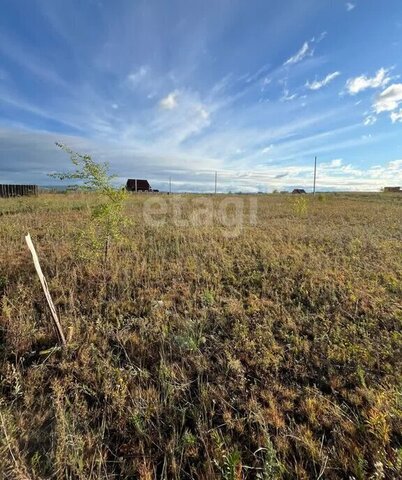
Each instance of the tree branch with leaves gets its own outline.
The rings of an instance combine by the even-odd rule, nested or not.
[[[56,178],[62,181],[67,180],[75,180],[80,182],[79,188],[88,191],[95,192],[101,196],[102,201],[91,209],[92,222],[96,227],[96,233],[98,242],[93,242],[95,248],[101,248],[104,252],[104,260],[107,261],[110,242],[120,237],[123,228],[127,221],[123,211],[124,202],[127,197],[127,193],[125,189],[121,188],[116,188],[113,184],[113,180],[117,177],[109,173],[109,166],[107,162],[100,163],[93,160],[89,154],[81,154],[74,151],[62,143],[56,142],[56,145],[69,155],[75,169],[71,172],[49,174],[52,178]]]

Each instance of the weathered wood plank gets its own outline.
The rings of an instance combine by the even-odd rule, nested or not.
[[[29,233],[28,233],[25,238],[27,244],[30,251],[32,255],[35,268],[40,280],[47,301],[52,315],[56,331],[58,335],[59,339],[63,346],[65,346],[66,342],[64,334],[53,302],[50,293],[47,283],[46,279],[43,274],[36,251]]]

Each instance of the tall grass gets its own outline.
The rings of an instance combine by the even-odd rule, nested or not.
[[[260,196],[256,226],[246,223],[237,236],[227,236],[222,225],[179,227],[170,219],[156,229],[143,223],[142,211],[147,195],[131,195],[124,208],[131,221],[122,236],[110,246],[108,265],[93,256],[87,243],[76,241],[88,225],[92,207],[99,201],[96,195],[78,193],[65,195],[45,195],[32,199],[0,200],[0,442],[0,477],[19,479],[149,479],[394,478],[401,478],[401,412],[398,394],[401,384],[402,260],[401,197],[374,195],[327,195],[324,201],[309,199],[307,209],[285,196]],[[30,230],[69,343],[66,351],[52,349],[56,342],[47,306],[22,236]],[[185,201],[185,215],[192,215],[193,204]]]

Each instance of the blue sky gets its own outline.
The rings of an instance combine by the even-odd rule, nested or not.
[[[95,159],[108,161],[122,184],[127,177],[149,178],[155,188],[165,189],[170,175],[176,190],[207,191],[213,188],[213,172],[218,170],[219,190],[266,191],[296,187],[311,188],[314,156],[318,155],[318,188],[324,190],[377,190],[385,185],[402,184],[402,2],[398,0],[220,0],[0,0],[0,183],[52,183],[47,173],[69,169],[69,160],[53,143],[60,140],[78,151],[92,153]]]

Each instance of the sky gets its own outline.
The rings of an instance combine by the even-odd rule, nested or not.
[[[119,185],[129,178],[147,178],[155,189],[167,190],[170,176],[174,191],[213,191],[216,170],[219,191],[269,192],[299,187],[312,191],[314,156],[318,157],[317,190],[356,190],[375,191],[385,186],[402,185],[402,0],[394,0],[179,0],[0,0],[0,183],[32,183],[47,185],[56,183],[47,174],[72,169],[69,157],[54,144],[58,141],[81,153],[90,153],[95,160],[108,161]]]

